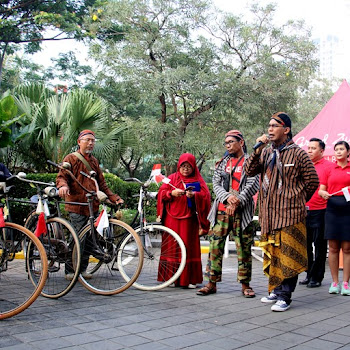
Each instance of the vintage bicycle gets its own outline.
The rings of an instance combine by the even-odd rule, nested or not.
[[[60,165],[48,160],[47,162],[66,172],[86,192],[87,202],[89,209],[89,216],[88,223],[82,228],[78,234],[82,248],[82,261],[85,261],[87,274],[92,274],[92,279],[87,279],[80,273],[79,280],[85,288],[96,294],[109,295],[117,294],[122,292],[131,286],[140,274],[143,262],[143,249],[141,241],[139,237],[132,227],[122,221],[112,218],[113,212],[115,205],[108,202],[107,196],[99,190],[93,171],[88,174],[81,172],[81,174],[87,177],[95,183],[96,191],[90,191],[81,184],[70,170],[70,163],[64,163]],[[98,233],[95,223],[96,219],[93,210],[93,202],[95,198],[99,200],[106,212],[109,206],[110,212],[106,226]],[[126,281],[121,274],[121,269],[126,272],[130,278]],[[86,203],[70,202],[63,202],[78,205],[86,205]]]
[[[9,206],[8,196],[14,186],[7,187],[5,183],[0,183],[0,199],[5,198],[5,203],[0,203],[1,216],[0,231],[0,320],[8,318],[18,314],[30,306],[37,298],[40,294],[45,284],[48,272],[48,263],[44,247],[36,236],[31,231],[20,225],[11,222],[10,213],[7,213]],[[5,223],[3,214],[4,210],[8,221]],[[27,275],[31,276],[30,280]],[[33,283],[34,278],[36,282]]]
[[[46,233],[39,238],[45,249],[48,261],[48,277],[44,288],[41,294],[46,297],[56,299],[65,295],[73,288],[78,279],[81,260],[80,242],[77,234],[71,224],[62,217],[59,204],[57,190],[54,186],[54,183],[49,183],[28,179],[25,173],[20,173],[15,177],[20,181],[28,183],[31,187],[35,187],[37,193],[31,200],[27,200],[12,198],[9,199],[10,202],[22,203],[37,207],[38,203],[41,203],[46,215]],[[29,214],[25,221],[25,227],[34,232],[37,226],[39,214],[35,208]],[[66,275],[67,268],[72,274],[72,278],[67,280]],[[29,276],[33,279],[33,283],[36,283],[35,275],[31,274]]]
[[[142,182],[136,178],[127,178],[126,181],[139,183],[141,185],[139,195],[138,210],[131,225],[140,237],[143,245],[144,256],[143,261],[143,267],[137,281],[132,285],[140,290],[151,291],[158,290],[167,287],[176,281],[182,273],[186,263],[186,248],[181,238],[176,232],[169,228],[164,226],[159,222],[147,223],[145,213],[145,206],[149,200],[156,199],[157,192],[150,192],[148,189],[151,183],[150,181]],[[120,271],[126,280],[131,279],[124,265],[120,267]],[[170,268],[162,258],[166,258],[174,262]]]

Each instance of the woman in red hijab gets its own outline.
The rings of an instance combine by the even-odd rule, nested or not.
[[[195,157],[189,153],[185,153],[180,156],[177,167],[177,172],[170,175],[169,177],[171,185],[167,184],[163,184],[160,188],[158,194],[158,199],[157,214],[161,219],[164,225],[178,233],[185,244],[187,255],[185,267],[179,279],[175,282],[175,286],[179,286],[187,288],[195,288],[197,284],[202,283],[203,278],[202,273],[201,254],[199,236],[199,230],[202,236],[208,232],[210,224],[207,218],[210,209],[211,199],[210,192],[197,167]],[[178,265],[180,260],[174,263],[173,259],[165,262],[168,267],[164,268],[164,260],[169,260],[161,255],[162,264],[160,264],[158,274],[158,280],[162,281],[167,280],[173,276],[167,276],[165,271],[170,271],[169,265],[175,264]],[[185,191],[189,186],[194,189]],[[166,248],[162,246],[162,250]]]

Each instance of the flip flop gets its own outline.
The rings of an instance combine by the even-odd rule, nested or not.
[[[207,286],[206,286],[202,287],[202,288],[198,290],[196,294],[202,296],[210,295],[211,294],[215,294],[216,292],[216,286],[214,286],[210,288]]]
[[[253,289],[251,288],[247,288],[243,290],[242,289],[242,293],[245,298],[253,298],[255,297],[255,293]]]

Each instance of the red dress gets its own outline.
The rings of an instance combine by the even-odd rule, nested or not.
[[[188,199],[185,195],[180,197],[172,197],[171,193],[174,188],[168,184],[164,184],[159,188],[158,199],[157,213],[162,219],[163,224],[178,233],[185,244],[187,255],[185,268],[180,277],[174,284],[178,286],[187,286],[190,284],[197,284],[203,282],[199,233],[200,227],[204,234],[208,232],[210,224],[207,218],[210,208],[211,199],[209,190],[196,165],[195,157],[192,154],[186,153],[180,156],[177,168],[177,172],[169,176],[170,182],[175,187],[183,189],[185,184],[194,183],[199,183],[200,189],[192,199]],[[171,265],[175,268],[178,266],[180,260],[161,256],[161,262],[158,272],[158,281],[168,280],[173,274],[165,271],[171,271]],[[184,162],[188,162],[194,170],[192,174],[186,177],[181,175],[179,171],[180,167]],[[169,248],[162,242],[162,251]]]

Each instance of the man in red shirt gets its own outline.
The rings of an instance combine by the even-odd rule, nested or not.
[[[307,248],[308,264],[307,275],[305,279],[299,282],[300,285],[306,285],[310,288],[320,287],[324,276],[327,251],[327,240],[324,239],[324,233],[325,223],[324,221],[327,201],[318,195],[318,191],[317,189],[311,199],[306,203],[307,213],[306,223],[307,233]],[[309,140],[308,149],[308,154],[314,165],[320,179],[323,173],[332,163],[323,158],[323,154],[325,149],[325,143],[321,140],[317,138],[313,138]]]
[[[231,130],[225,134],[224,146],[227,151],[222,159],[216,163],[215,169],[212,182],[214,192],[216,197],[208,216],[211,226],[209,233],[210,239],[209,253],[205,276],[210,281],[196,293],[203,296],[216,293],[216,286],[217,282],[221,282],[223,257],[224,249],[227,236],[229,235],[234,238],[236,246],[238,262],[238,267],[237,280],[241,283],[243,296],[247,298],[251,298],[255,297],[255,292],[250,286],[252,267],[251,247],[253,243],[254,235],[254,229],[252,222],[254,211],[254,204],[253,197],[256,193],[259,187],[259,176],[247,177],[244,171],[244,165],[247,157],[245,141],[242,134],[239,130]]]

